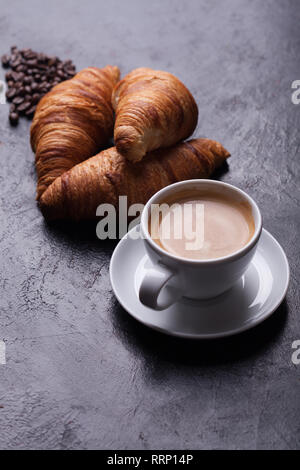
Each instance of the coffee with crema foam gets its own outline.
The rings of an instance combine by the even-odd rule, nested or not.
[[[161,248],[170,253],[187,259],[202,260],[220,258],[236,252],[245,246],[251,239],[255,231],[255,225],[250,204],[245,200],[238,200],[232,196],[206,191],[201,192],[197,191],[177,194],[170,200],[161,201],[151,212],[149,219],[149,232],[152,238]]]

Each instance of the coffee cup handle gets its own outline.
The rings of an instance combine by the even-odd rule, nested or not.
[[[175,288],[169,287],[168,291],[165,292],[165,296],[164,301],[159,300],[159,295],[162,290],[166,285],[170,279],[174,277],[177,274],[169,268],[164,265],[158,263],[154,267],[149,269],[146,273],[144,277],[140,286],[139,293],[139,298],[142,303],[146,306],[152,309],[157,310],[163,310],[167,308],[171,305],[177,300],[181,297],[181,292],[179,288]]]

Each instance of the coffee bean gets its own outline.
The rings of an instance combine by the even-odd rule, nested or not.
[[[26,101],[25,102],[19,105],[18,108],[18,112],[22,114],[31,107],[31,103]]]
[[[16,70],[21,64],[21,60],[17,59],[15,61],[11,62],[10,63],[11,68],[14,70]]]
[[[25,113],[26,116],[28,117],[32,117],[34,115],[36,108],[36,106],[33,106],[29,108]]]
[[[73,71],[75,70],[75,68],[72,64],[68,63],[65,62],[63,68],[64,70],[68,70]]]
[[[17,112],[13,112],[9,114],[9,118],[11,125],[15,126],[16,125],[17,125],[19,120],[19,116]]]
[[[22,103],[23,103],[25,98],[20,96],[16,96],[13,100],[13,103],[17,106],[18,106]]]
[[[12,72],[10,71],[5,74],[5,78],[7,82],[12,80]]]
[[[1,58],[1,60],[2,66],[6,68],[7,67],[9,67],[10,63],[10,57],[7,55],[3,55]]]
[[[40,53],[37,55],[38,62],[43,63],[44,63],[47,58],[45,55],[46,54]]]
[[[23,56],[25,58],[28,60],[31,60],[35,58],[36,56],[36,55],[31,49],[27,49],[29,50],[24,51]]]
[[[25,69],[24,65],[21,64],[16,67],[16,72],[24,72]]]
[[[24,87],[21,87],[18,91],[18,96],[20,96],[24,97],[26,93],[26,91]]]
[[[31,59],[27,61],[27,66],[31,68],[36,68],[37,64],[37,60],[35,59]]]
[[[67,68],[66,70],[65,68],[65,72],[69,75],[74,76],[75,73],[73,69]]]
[[[12,80],[15,82],[17,82],[19,77],[19,74],[16,72],[12,72],[11,75]]]
[[[18,123],[19,113],[30,117],[34,114],[36,106],[40,99],[56,85],[74,76],[76,72],[75,67],[71,60],[62,61],[56,56],[51,57],[41,53],[36,53],[30,48],[19,50],[14,45],[11,49],[11,55],[6,55],[1,58],[2,65],[5,67],[10,66],[12,70],[5,75],[8,87],[6,94],[8,100],[12,102],[10,109],[10,122]]]
[[[32,82],[30,86],[31,87],[31,91],[34,92],[38,89],[38,84],[36,82]]]
[[[31,99],[32,104],[37,104],[39,101],[41,96],[39,95],[41,94],[35,93],[34,93],[32,97],[32,101]]]
[[[6,97],[8,101],[9,101],[13,100],[16,96],[17,94],[17,90],[14,88],[7,90],[6,93]]]
[[[57,63],[57,58],[55,57],[50,57],[48,60],[48,66],[51,66]]]
[[[32,76],[25,76],[23,82],[25,85],[30,85],[33,81],[33,80]]]

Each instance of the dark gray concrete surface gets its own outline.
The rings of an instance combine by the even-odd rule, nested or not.
[[[7,122],[8,106],[0,105],[0,336],[7,344],[7,365],[0,365],[0,449],[19,449],[188,449],[300,449],[300,367],[291,363],[292,341],[300,339],[299,256],[300,229],[299,148],[300,107],[291,103],[291,82],[299,78],[300,18],[299,0],[291,0],[128,1],[54,0],[48,2],[11,0],[0,2],[0,54],[6,53],[13,44],[75,60],[78,69],[90,65],[103,66],[109,63],[119,65],[123,74],[138,66],[148,66],[172,71],[189,86],[199,105],[199,123],[194,136],[207,136],[221,141],[232,153],[228,171],[220,175],[221,179],[243,188],[258,201],[263,214],[264,225],[285,248],[291,265],[291,282],[286,301],[268,321],[248,333],[221,341],[189,342],[164,336],[147,329],[130,318],[114,299],[109,280],[109,262],[115,243],[96,240],[94,224],[77,227],[65,225],[46,225],[35,203],[35,177],[34,158],[29,147],[29,122],[24,120],[15,130]]]

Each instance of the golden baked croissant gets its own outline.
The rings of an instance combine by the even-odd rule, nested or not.
[[[149,68],[139,68],[129,73],[125,78],[118,83],[114,89],[112,97],[112,102],[116,115],[116,119],[114,131],[114,139],[117,151],[133,162],[141,160],[146,153],[156,149],[173,145],[180,141],[189,137],[193,132],[197,124],[198,110],[195,100],[187,88],[173,75],[167,72],[153,70]]]
[[[145,203],[155,192],[172,183],[183,180],[209,177],[215,169],[223,163],[230,155],[220,143],[207,139],[194,139],[166,149],[158,150],[148,154],[142,162],[134,164],[130,162],[113,147],[103,151],[97,155],[75,166],[53,182],[42,195],[40,199],[40,207],[45,217],[50,220],[63,218],[77,220],[95,218],[98,205],[108,202],[118,208],[119,196],[128,195],[128,206],[134,203]]]
[[[119,79],[120,72],[117,67],[107,66],[101,69],[90,67],[83,70],[70,79],[54,87],[50,92],[45,95],[38,105],[31,128],[31,145],[36,154],[36,165],[38,176],[37,199],[39,199],[47,187],[59,176],[80,162],[92,156],[108,142],[113,132],[114,115],[111,103],[111,96],[113,88]]]

